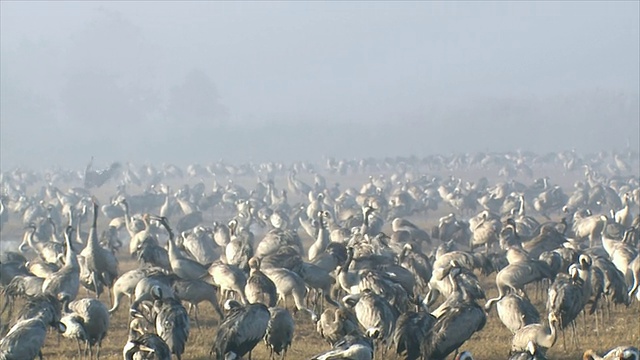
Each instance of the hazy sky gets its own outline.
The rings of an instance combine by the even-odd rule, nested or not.
[[[318,158],[324,154],[339,156],[390,155],[452,151],[501,150],[518,146],[540,151],[570,148],[610,148],[628,140],[638,145],[638,96],[640,85],[640,2],[346,2],[61,2],[0,2],[2,110],[0,143],[2,168],[19,164],[82,164],[93,154],[103,161],[204,161],[223,158],[285,160],[305,156]],[[505,134],[492,131],[508,126],[511,133],[526,129],[544,137],[558,122],[552,119],[567,119],[550,141],[504,142]],[[288,135],[268,133],[274,122],[280,124],[274,132],[296,123]],[[386,142],[383,147],[368,152],[361,150],[373,140]],[[347,134],[333,144],[334,134],[344,126]],[[324,128],[324,137],[303,133]],[[375,135],[375,126],[381,126],[389,136]],[[207,127],[223,123],[228,133]],[[317,147],[298,149],[317,139]],[[177,130],[197,123],[198,129]],[[30,141],[22,133],[33,132]],[[259,132],[248,127],[260,124]],[[369,128],[363,134],[357,126]],[[82,135],[77,142],[72,133]]]

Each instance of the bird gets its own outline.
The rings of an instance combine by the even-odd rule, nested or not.
[[[111,315],[116,311],[123,296],[127,296],[132,302],[136,287],[139,282],[150,274],[162,272],[162,269],[156,268],[140,268],[131,270],[123,274],[115,281],[112,289],[113,295],[112,297],[113,301],[112,307],[109,311]]]
[[[78,294],[80,283],[79,275],[80,275],[79,263],[70,238],[73,228],[67,227],[65,234],[66,251],[65,258],[65,265],[58,271],[48,276],[44,281],[42,285],[42,289],[43,293],[52,295],[58,298],[66,297],[70,301],[74,300]]]
[[[163,297],[161,292],[154,292],[153,312],[155,316],[155,330],[159,337],[163,339],[170,349],[172,354],[176,355],[177,359],[180,360],[185,349],[185,346],[189,336],[190,328],[188,313],[180,301],[172,297]]]
[[[236,266],[226,264],[220,261],[216,261],[209,267],[208,271],[214,283],[219,289],[221,293],[221,300],[226,299],[228,295],[232,294],[238,297],[243,304],[249,303],[245,294],[245,289],[247,282],[247,278],[244,272]]]
[[[40,317],[36,317],[18,321],[0,341],[0,359],[7,360],[34,360],[37,356],[42,359],[41,349],[44,345],[48,324]],[[63,333],[66,329],[63,324],[56,322],[56,328]]]
[[[583,360],[640,360],[640,352],[638,348],[633,346],[619,346],[609,351],[603,356],[598,356],[594,350],[586,350],[583,356]]]
[[[486,323],[486,314],[482,308],[473,301],[467,301],[452,304],[452,306],[444,310],[441,316],[437,318],[436,322],[426,338],[422,343],[421,350],[422,356],[428,359],[439,360],[443,360],[451,353],[456,350],[476,332],[482,330]]]
[[[395,344],[395,353],[403,357],[407,360],[415,360],[420,358],[420,345],[436,322],[436,318],[431,314],[424,312],[416,312],[410,311],[399,315],[393,335],[393,344]]]
[[[165,228],[169,235],[168,248],[169,259],[172,271],[180,278],[186,280],[190,280],[201,279],[208,276],[208,268],[194,260],[188,258],[181,254],[175,242],[173,231],[169,226],[167,218],[163,217],[157,217],[153,216],[151,219],[159,221],[161,225]]]
[[[489,299],[485,305],[485,309],[490,309],[494,303],[504,298],[510,290],[522,296],[526,296],[524,289],[524,285],[547,278],[553,280],[555,277],[546,263],[536,260],[529,260],[527,261],[522,261],[510,264],[498,272],[496,276],[496,283],[499,293],[498,297]]]
[[[256,345],[263,339],[267,330],[271,314],[269,310],[265,305],[260,303],[243,305],[234,300],[226,300],[224,308],[229,312],[224,321],[220,325],[216,334],[214,343],[209,354],[216,360],[237,359],[251,352]]]
[[[414,224],[406,219],[397,217],[392,221],[391,226],[393,232],[404,231],[408,231],[411,239],[417,243],[425,242],[431,245],[431,238],[427,232],[419,228]]]
[[[278,298],[276,285],[260,270],[260,259],[254,257],[249,260],[250,274],[245,286],[244,292],[249,303],[255,303],[259,302],[264,304],[269,307],[275,307]]]
[[[348,335],[362,335],[360,329],[358,321],[353,313],[343,306],[339,306],[336,310],[329,308],[324,310],[319,319],[316,325],[317,332],[332,346],[343,338]]]
[[[504,325],[514,334],[521,328],[530,324],[540,323],[540,315],[535,307],[531,303],[529,300],[517,294],[509,294],[499,301],[498,301],[496,305],[498,316]]]
[[[15,275],[11,281],[3,290],[4,298],[4,302],[0,315],[4,313],[8,308],[8,318],[11,318],[15,301],[19,297],[33,298],[42,294],[42,284],[44,279],[39,277],[26,275]]]
[[[316,241],[309,247],[308,252],[308,258],[310,262],[316,261],[319,258],[320,254],[324,253],[326,249],[330,242],[329,234],[326,225],[326,218],[330,217],[330,213],[327,211],[320,211],[317,215],[317,219],[313,219],[317,229]]]
[[[548,316],[548,326],[539,323],[528,325],[518,330],[514,335],[512,342],[511,351],[514,352],[523,351],[527,350],[529,342],[533,342],[536,347],[544,354],[546,350],[552,347],[555,343],[557,339],[559,326],[559,318],[552,311]]]
[[[124,360],[171,360],[171,351],[169,347],[163,339],[157,335],[147,331],[145,324],[146,320],[136,317],[130,320],[128,341],[123,348],[123,354]]]
[[[116,257],[111,251],[100,246],[97,231],[98,205],[95,198],[92,200],[93,208],[93,220],[86,246],[80,254],[86,259],[87,268],[90,272],[92,277],[95,292],[97,297],[99,297],[98,282],[110,289],[107,294],[111,297],[111,288],[115,280],[118,276],[118,261]]]
[[[342,300],[346,305],[353,308],[355,312],[357,320],[364,329],[367,336],[386,344],[387,340],[392,336],[398,315],[397,311],[385,300],[380,296],[368,289],[366,289],[358,294],[347,295]]]
[[[560,328],[564,329],[575,320],[582,310],[591,296],[591,273],[589,270],[591,263],[591,258],[585,255],[581,255],[579,259],[579,264],[572,264],[569,268],[569,276],[556,279],[548,290],[547,307],[548,312],[553,312],[559,320]]]
[[[275,358],[274,353],[277,355],[281,355],[281,359],[285,359],[288,348],[291,346],[295,329],[295,323],[290,313],[287,309],[276,307],[269,307],[270,317],[264,338],[265,343],[270,350],[270,359]]]
[[[36,241],[35,236],[37,229],[36,224],[30,223],[26,228],[27,230],[25,234],[26,245],[30,247],[37,253],[39,257],[47,263],[54,264],[59,263],[59,255],[63,253],[64,251],[62,244],[50,241]],[[19,246],[18,250],[25,254],[26,251],[25,242]]]
[[[286,308],[286,300],[288,296],[292,295],[297,312],[298,311],[305,311],[310,314],[313,321],[317,320],[317,315],[310,309],[306,307],[304,301],[307,295],[307,288],[303,279],[296,273],[290,270],[283,268],[271,268],[269,269],[262,269],[263,273],[275,284],[279,299],[284,305]]]
[[[188,311],[189,315],[193,309],[194,311],[194,316],[197,328],[200,328],[198,317],[198,305],[200,302],[207,301],[211,304],[219,318],[222,319],[223,315],[219,305],[216,293],[218,288],[202,280],[185,280],[179,279],[172,282],[172,287],[177,298],[188,303],[189,304]]]
[[[72,312],[65,316],[69,322],[66,322],[67,328],[63,336],[85,342],[86,346],[85,351],[89,352],[90,359],[93,353],[93,346],[97,346],[96,356],[99,360],[102,342],[106,336],[109,329],[110,319],[108,310],[104,304],[96,299],[85,298],[70,302],[68,307]],[[77,326],[70,326],[72,322]]]
[[[501,225],[500,221],[490,214],[487,209],[480,214],[479,218],[470,219],[470,226],[472,234],[469,245],[472,250],[476,247],[484,245],[485,249],[485,253],[488,253],[489,249],[493,244],[498,242],[498,235],[501,230]],[[471,220],[475,220],[473,223]]]
[[[546,356],[540,351],[540,349],[533,341],[529,341],[526,350],[518,351],[511,351],[508,360],[547,360]]]
[[[364,337],[361,335],[347,335],[335,344],[332,349],[323,353],[314,356],[310,360],[336,360],[340,359],[359,360],[372,360],[374,355],[374,347],[371,339]]]

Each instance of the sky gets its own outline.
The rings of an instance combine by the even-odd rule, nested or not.
[[[544,152],[576,148],[583,151],[639,146],[640,40],[640,2],[524,2],[204,2],[1,1],[0,10],[0,168],[61,166],[82,167],[92,155],[100,165],[116,161],[147,162],[206,163],[222,158],[234,161],[266,161],[317,160],[324,156],[346,157],[414,155],[455,152],[526,150]]]

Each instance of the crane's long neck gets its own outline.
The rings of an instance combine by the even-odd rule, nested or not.
[[[369,220],[369,216],[370,212],[369,209],[367,209],[363,211],[363,223],[361,227],[361,234],[364,235],[368,233],[370,223]]]
[[[123,200],[122,204],[124,209],[125,214],[124,219],[125,217],[125,223],[127,231],[132,238],[135,234],[132,228],[131,223],[131,218],[129,206],[127,202]]]
[[[70,205],[69,204],[67,213],[69,221],[68,226],[75,228],[75,220],[76,222],[75,215],[73,210],[73,206]]]
[[[347,254],[347,258],[342,269],[344,271],[348,271],[351,264],[353,260],[353,252],[351,251],[350,250]]]
[[[68,268],[77,269],[79,268],[79,266],[77,258],[74,250],[73,250],[70,236],[67,231],[65,234],[66,253],[65,256],[65,263],[64,267]]]
[[[87,246],[93,247],[97,247],[98,245],[97,225],[98,211],[98,205],[94,203],[93,208],[93,219],[91,228],[89,233],[89,237],[88,241]]]
[[[320,247],[320,251],[323,253],[329,243],[329,237],[325,227],[325,224],[323,220],[323,218],[322,214],[319,218],[319,225],[317,237],[316,242]]]
[[[168,207],[169,206],[170,198],[170,193],[168,190],[166,194],[165,193],[165,198],[162,206],[164,207]]]
[[[36,248],[35,236],[36,228],[37,227],[33,226],[31,227],[30,227],[26,235],[26,241],[29,246],[33,249],[35,250]]]
[[[51,238],[51,242],[52,241],[56,243],[61,243],[57,233],[57,229],[55,223],[52,218],[49,217],[48,220],[52,228]]]
[[[554,345],[557,339],[557,335],[558,329],[557,330],[558,324],[556,321],[551,321],[549,324],[550,332],[548,337],[548,341],[550,344],[549,348],[550,347]]]
[[[519,210],[518,211],[520,217],[525,217],[525,203],[524,196],[521,195],[520,198]]]
[[[81,233],[81,229],[83,213],[79,213],[78,216],[76,224],[76,241],[80,243],[84,243],[84,241],[82,238]]]

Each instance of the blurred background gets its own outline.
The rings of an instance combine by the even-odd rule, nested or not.
[[[594,151],[640,147],[639,2],[197,2],[1,2],[0,17],[0,167],[84,166],[93,155],[99,165],[113,161],[190,163],[215,161],[318,160],[325,156],[372,157],[477,151],[530,150],[541,153],[560,150]]]

